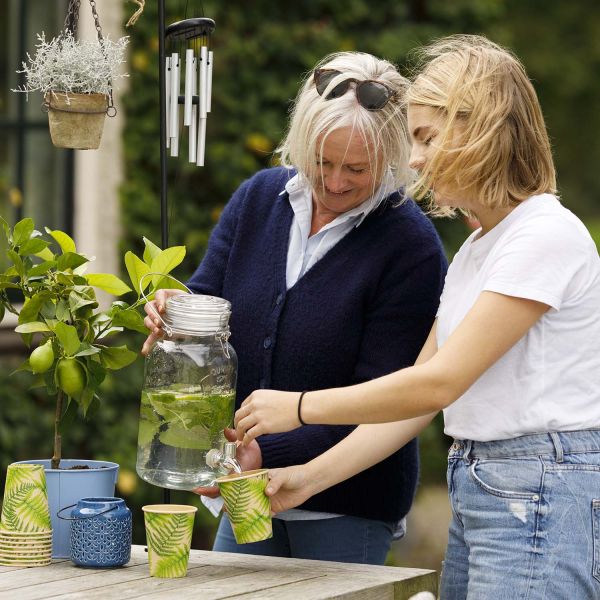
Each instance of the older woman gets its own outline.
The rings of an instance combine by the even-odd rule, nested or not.
[[[409,152],[404,101],[406,82],[393,65],[365,53],[341,53],[327,57],[308,75],[296,100],[287,136],[279,149],[282,166],[261,171],[242,184],[227,205],[210,239],[207,254],[188,284],[192,291],[224,297],[232,302],[231,341],[239,357],[238,400],[242,400],[255,388],[314,390],[363,382],[413,363],[434,319],[447,265],[435,230],[420,210],[402,191],[409,177]],[[416,441],[360,474],[314,496],[297,509],[280,514],[274,521],[273,539],[245,546],[236,544],[226,515],[221,519],[214,550],[352,562],[383,563],[395,532],[401,536],[401,521],[410,508],[416,486],[418,466],[417,445]],[[315,425],[284,434],[262,436],[239,457],[245,468],[283,467],[311,460],[347,436],[354,427]],[[148,306],[147,325],[152,331],[144,351],[160,332]],[[156,302],[164,305],[165,293]]]

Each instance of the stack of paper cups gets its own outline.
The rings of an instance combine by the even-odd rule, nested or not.
[[[14,463],[8,466],[0,524],[0,566],[42,566],[50,563],[52,551],[52,533],[44,468],[41,464]]]

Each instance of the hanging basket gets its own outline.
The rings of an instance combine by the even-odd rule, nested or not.
[[[57,92],[50,92],[45,95],[45,106],[48,112],[50,133],[53,145],[60,148],[83,149],[97,149],[100,144],[105,119],[109,106],[109,96],[104,94],[84,94]]]

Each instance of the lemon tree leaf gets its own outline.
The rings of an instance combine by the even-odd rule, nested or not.
[[[80,345],[80,341],[78,337],[76,327],[60,322],[56,325],[54,330],[67,355],[72,356],[78,352]]]
[[[55,256],[50,249],[46,247],[47,248],[45,248],[39,252],[35,253],[35,255],[45,261],[53,261],[55,257]]]
[[[24,324],[32,321],[37,320],[40,311],[43,304],[47,298],[47,294],[40,293],[26,299],[19,314],[18,321],[19,324]]]
[[[35,321],[19,325],[14,329],[18,333],[24,333],[47,332],[51,330],[44,322],[39,321]]]
[[[138,354],[130,350],[125,346],[114,347],[100,346],[101,350],[100,357],[101,362],[104,367],[114,370],[118,370],[134,362],[138,356]]]
[[[169,273],[182,262],[185,256],[186,250],[184,246],[174,246],[161,251],[161,252],[153,258],[150,270],[154,273],[159,273],[163,276]],[[154,286],[162,279],[161,275],[155,275],[152,281]]]
[[[19,254],[23,256],[26,255],[36,255],[43,250],[48,247],[48,242],[37,238],[33,238],[28,240],[20,246],[19,250]]]
[[[148,334],[148,330],[145,326],[143,316],[134,309],[130,309],[126,310],[115,310],[113,314],[112,324],[118,327],[124,327],[141,333]]]
[[[134,290],[139,297],[141,293],[150,283],[151,279],[148,277],[142,281],[142,277],[143,277],[150,272],[150,267],[130,250],[125,255],[125,264]],[[142,287],[140,287],[140,282],[142,282]]]
[[[59,245],[63,253],[71,252],[76,253],[76,247],[75,243],[71,237],[63,231],[57,230],[52,230],[46,227],[46,232],[54,238],[54,239]]]
[[[131,288],[124,283],[121,279],[114,275],[110,274],[87,274],[85,277],[90,285],[97,287],[113,295],[119,296],[131,291]]]
[[[155,257],[161,252],[161,248],[156,245],[151,241],[143,236],[143,240],[145,245],[145,249],[143,255],[143,259],[146,264],[150,265]]]
[[[30,218],[25,218],[18,222],[15,226],[13,230],[13,244],[16,246],[20,246],[29,240],[34,229],[34,221]]]

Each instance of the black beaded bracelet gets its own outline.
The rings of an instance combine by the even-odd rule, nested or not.
[[[306,425],[306,424],[302,418],[301,413],[302,400],[307,391],[302,391],[299,397],[298,403],[297,412],[298,419],[301,425]]]

